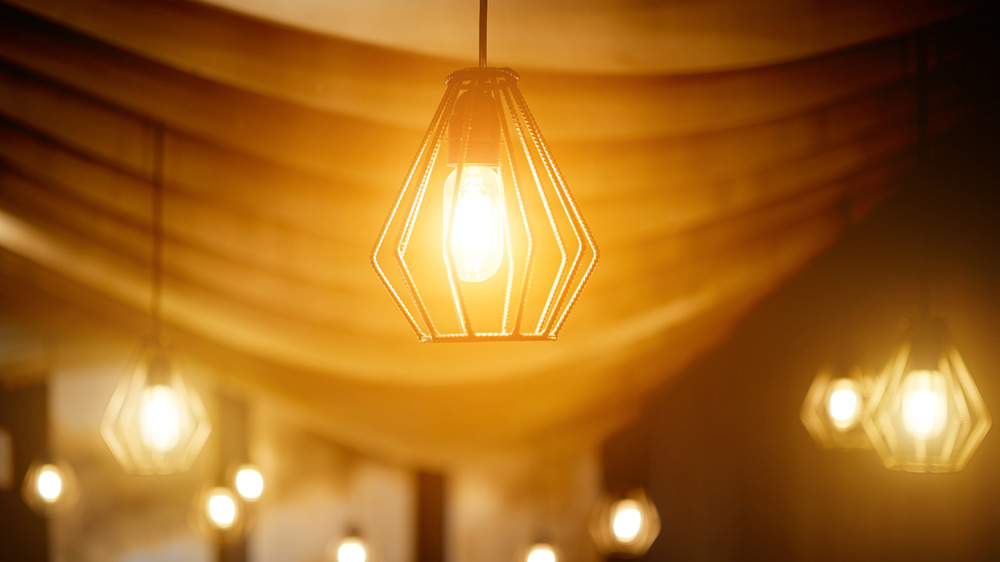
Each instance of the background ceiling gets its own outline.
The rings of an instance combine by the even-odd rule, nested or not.
[[[590,447],[635,415],[643,397],[719,342],[751,307],[834,242],[841,231],[898,189],[897,179],[911,166],[916,138],[916,28],[967,11],[973,2],[793,2],[788,0],[687,2],[493,2],[490,23],[490,62],[519,71],[522,90],[601,248],[602,260],[556,343],[420,345],[370,268],[368,255],[451,71],[474,63],[476,2],[185,1],[3,0],[0,7],[0,281],[7,343],[3,360],[8,378],[38,353],[26,333],[56,327],[72,361],[86,361],[89,346],[145,334],[150,269],[150,183],[155,123],[165,126],[165,316],[178,351],[189,354],[217,385],[289,406],[320,431],[371,454],[434,465],[557,441],[573,446]],[[931,97],[934,135],[964,117],[961,86],[942,81]],[[943,40],[931,56],[932,66],[961,55],[959,47]]]

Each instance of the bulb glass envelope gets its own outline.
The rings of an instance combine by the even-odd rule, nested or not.
[[[191,466],[211,432],[211,424],[202,402],[197,393],[182,376],[175,362],[161,346],[145,345],[140,351],[119,382],[101,424],[101,435],[125,472],[141,474],[170,474],[187,470]]]
[[[961,470],[968,462],[991,427],[990,414],[960,355],[949,336],[942,321],[933,319],[924,322],[912,339],[902,345],[891,359],[875,387],[867,412],[865,428],[876,450],[887,467],[914,472],[949,472]]]
[[[446,90],[370,257],[377,274],[421,341],[432,342],[519,340],[555,340],[598,260],[597,246],[518,88],[518,75],[508,68],[470,68],[449,75]],[[467,198],[458,186],[473,185]],[[484,264],[475,263],[478,252]]]
[[[824,449],[854,450],[866,450],[872,447],[864,428],[863,418],[872,383],[870,377],[865,377],[860,367],[840,368],[829,365],[821,369],[813,381],[804,400],[800,414],[801,421],[815,442]]]
[[[60,460],[42,459],[31,463],[26,472],[21,491],[23,500],[33,512],[44,517],[54,516],[69,510],[78,499],[79,492],[74,470],[68,463]]]
[[[647,552],[659,534],[660,528],[660,520],[656,509],[652,502],[641,489],[630,490],[626,495],[606,495],[602,497],[591,516],[590,527],[590,534],[598,550],[602,555],[623,558],[631,558],[641,556]]]

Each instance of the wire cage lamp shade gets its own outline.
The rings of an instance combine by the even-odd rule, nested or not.
[[[512,69],[484,67],[457,70],[447,78],[447,88],[371,255],[376,273],[422,342],[555,340],[596,264],[599,249],[517,86],[519,77]]]
[[[822,367],[810,386],[800,412],[800,418],[807,431],[819,446],[826,449],[853,450],[866,450],[872,448],[864,428],[863,417],[866,402],[873,380],[865,375],[861,367],[855,365],[847,367],[841,364],[829,364]]]
[[[638,488],[631,490],[623,496],[605,494],[598,503],[591,516],[589,532],[600,554],[616,558],[635,558],[641,556],[647,552],[659,534],[660,528],[660,519],[655,506],[643,490]]]
[[[151,199],[152,237],[151,251],[150,334],[122,375],[101,421],[101,435],[119,464],[126,472],[140,474],[172,474],[189,469],[211,433],[211,423],[196,388],[187,381],[177,360],[164,344],[163,323],[161,319],[163,228],[165,130],[163,124],[157,123],[153,129],[152,195]]]
[[[925,317],[911,339],[903,344],[890,361],[873,391],[865,427],[873,446],[888,468],[917,472],[951,472],[963,469],[989,431],[992,421],[988,410],[959,353],[946,330],[943,320]]]

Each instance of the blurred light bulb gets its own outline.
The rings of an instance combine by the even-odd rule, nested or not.
[[[642,527],[643,522],[639,504],[635,500],[629,499],[625,499],[616,503],[613,509],[612,530],[616,538],[622,542],[630,542],[638,535]]]
[[[555,551],[550,545],[544,544],[536,544],[531,547],[524,562],[557,562],[557,557]]]
[[[181,433],[181,404],[176,394],[170,387],[158,384],[143,389],[140,404],[139,422],[141,439],[146,446],[155,451],[161,453],[174,449],[179,444]]]
[[[247,500],[252,501],[256,500],[261,496],[264,485],[264,481],[260,472],[252,466],[245,465],[237,471],[235,478],[235,487],[240,496]]]
[[[367,558],[367,552],[362,540],[351,537],[345,539],[340,545],[337,550],[337,562],[365,562]]]
[[[936,371],[919,370],[911,372],[902,382],[902,415],[904,426],[909,433],[919,439],[929,439],[935,437],[941,433],[947,422],[947,382],[942,374]]]
[[[57,501],[61,495],[63,490],[63,480],[59,470],[56,466],[49,464],[45,464],[39,469],[36,481],[36,488],[39,496],[45,503],[53,503]]]
[[[444,184],[444,230],[446,237],[449,230],[449,221],[452,217],[452,206],[455,199],[451,237],[445,241],[444,258],[447,264],[450,250],[456,274],[461,281],[476,282],[486,280],[495,274],[499,268],[503,258],[504,235],[506,222],[501,180],[495,169],[487,166],[465,165],[462,169],[461,184],[456,187],[458,169],[451,172]]]
[[[206,504],[206,511],[210,522],[218,528],[223,530],[231,528],[235,524],[238,514],[238,509],[236,501],[232,493],[227,488],[213,488],[209,493]]]
[[[859,396],[856,383],[852,379],[843,378],[832,381],[831,390],[827,405],[828,414],[833,425],[839,429],[844,430],[851,428],[857,421],[861,412]]]

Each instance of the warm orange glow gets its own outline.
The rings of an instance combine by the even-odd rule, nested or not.
[[[458,170],[452,171],[445,182],[444,211],[444,233],[448,234],[450,218],[451,231],[443,250],[446,264],[452,256],[455,272],[459,279],[469,282],[483,281],[493,276],[499,268],[503,258],[503,249],[506,221],[502,193],[501,179],[495,170],[489,167],[466,165],[462,170],[461,184],[456,186]]]
[[[532,546],[529,550],[525,559],[525,562],[558,562],[558,557],[554,549],[549,544],[540,543]]]
[[[183,409],[175,392],[166,385],[155,385],[143,389],[140,401],[139,426],[141,439],[146,446],[159,453],[170,451],[178,445],[181,435]]]
[[[359,538],[350,537],[343,540],[337,550],[337,562],[366,562],[368,555],[367,550],[363,542]]]
[[[840,378],[831,382],[827,409],[830,420],[836,429],[845,430],[852,428],[859,419],[862,406],[856,382],[847,378]]]
[[[225,530],[234,526],[239,515],[239,508],[236,499],[231,491],[225,488],[218,487],[211,490],[207,497],[205,507],[209,522],[221,530]]]
[[[622,542],[629,542],[635,539],[641,530],[644,523],[639,504],[635,500],[629,499],[625,499],[616,503],[613,509],[612,530],[616,538]]]
[[[35,486],[37,490],[39,498],[46,503],[54,503],[59,499],[63,491],[63,480],[59,468],[50,464],[46,464],[39,469],[37,474]]]
[[[235,486],[237,491],[242,498],[249,501],[255,501],[261,497],[264,487],[264,480],[262,475],[258,469],[251,465],[244,465],[238,469],[234,479]]]
[[[929,439],[939,436],[947,423],[948,410],[947,403],[948,395],[947,382],[942,374],[936,371],[921,370],[912,372],[903,379],[902,388],[902,416],[905,429],[914,437],[918,439]]]

